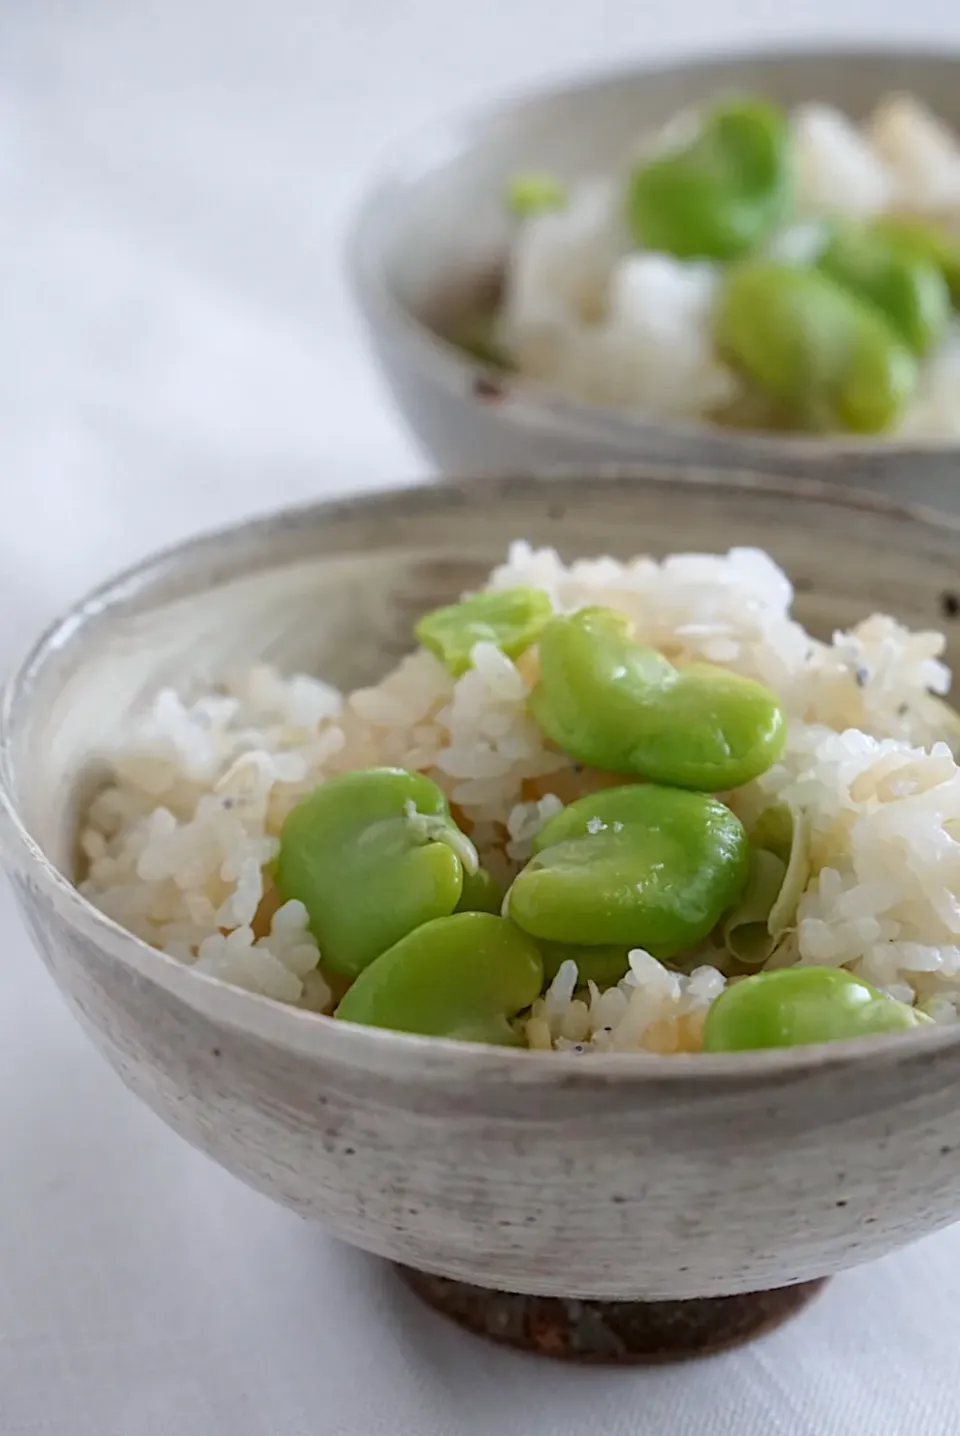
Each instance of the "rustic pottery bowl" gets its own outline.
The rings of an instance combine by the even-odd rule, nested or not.
[[[814,1280],[889,1251],[960,1216],[960,1027],[800,1049],[690,1058],[529,1053],[353,1028],[228,987],[148,947],[93,909],[72,886],[77,809],[130,712],[158,689],[262,657],[287,669],[305,667],[348,687],[375,678],[410,646],[414,617],[475,583],[519,535],[572,556],[763,546],[793,575],[801,618],[822,635],[881,608],[920,628],[942,625],[956,577],[960,524],[817,487],[655,468],[635,475],[445,483],[289,511],[189,542],[118,578],[76,606],[42,638],[5,689],[0,732],[0,833],[17,898],[44,961],[78,1019],[125,1083],[181,1135],[252,1186],[352,1243],[413,1269],[417,1289],[464,1321],[547,1350],[618,1359],[694,1350],[739,1338],[798,1303]],[[950,658],[960,660],[960,629],[953,625]]]
[[[502,196],[505,178],[516,171],[546,169],[570,180],[605,169],[632,143],[682,110],[732,88],[749,88],[791,105],[814,100],[830,103],[855,117],[863,117],[890,92],[912,92],[960,130],[960,58],[947,52],[821,48],[798,51],[739,53],[622,70],[548,88],[526,98],[436,124],[401,148],[366,196],[349,241],[349,260],[355,292],[380,366],[403,418],[442,472],[496,473],[543,472],[552,465],[670,459],[732,469],[751,468],[869,488],[889,495],[960,511],[960,443],[805,437],[741,432],[576,403],[545,387],[491,373],[447,341],[459,317],[480,307],[495,289],[509,237]]]

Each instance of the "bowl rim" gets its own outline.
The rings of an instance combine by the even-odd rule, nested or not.
[[[938,49],[931,44],[897,45],[894,41],[863,44],[839,38],[832,44],[722,46],[706,52],[693,46],[656,59],[563,72],[532,85],[512,88],[496,98],[447,112],[422,124],[382,154],[375,176],[364,189],[347,226],[343,257],[349,286],[370,330],[385,326],[433,383],[454,395],[482,402],[491,381],[496,382],[500,415],[516,426],[586,439],[618,441],[626,454],[652,430],[681,449],[686,442],[711,442],[719,452],[736,455],[739,462],[762,469],[765,459],[793,460],[807,465],[846,459],[894,459],[898,462],[960,453],[960,439],[809,434],[725,428],[702,421],[658,416],[655,412],[622,410],[569,397],[547,383],[501,372],[464,352],[420,319],[400,300],[388,278],[380,210],[399,194],[411,191],[436,168],[438,154],[445,161],[468,154],[490,129],[547,99],[576,96],[656,75],[697,68],[706,77],[732,63],[761,64],[788,60],[829,61],[897,60],[900,64],[955,64],[960,72],[960,46]]]
[[[261,549],[268,569],[271,536],[321,522],[406,514],[420,506],[429,510],[494,487],[551,492],[561,485],[583,483],[584,465],[498,479],[426,481],[286,507],[204,531],[147,556],[99,584],[46,626],[0,688],[0,854],[11,873],[22,874],[30,893],[25,905],[41,896],[74,935],[219,1026],[231,1028],[289,1051],[411,1079],[441,1075],[465,1086],[475,1082],[584,1090],[626,1083],[689,1096],[730,1093],[746,1084],[788,1082],[814,1072],[881,1068],[895,1062],[923,1059],[960,1047],[960,1024],[791,1048],[683,1056],[678,1054],[541,1052],[404,1033],[344,1022],[252,993],[190,967],[140,939],[95,907],[48,857],[28,828],[17,801],[11,738],[23,705],[29,711],[32,681],[59,652],[78,640],[85,628],[149,594],[170,576],[208,575],[198,588],[218,586],[256,569],[243,559]],[[590,468],[594,478],[631,487],[750,493],[780,501],[821,504],[954,533],[960,546],[960,517],[853,489],[843,490],[816,480],[793,481],[749,472],[720,473],[700,466],[656,462],[645,465],[600,465]]]

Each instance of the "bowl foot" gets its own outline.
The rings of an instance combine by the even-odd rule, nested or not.
[[[647,1364],[678,1361],[712,1354],[745,1342],[770,1331],[802,1309],[824,1285],[824,1279],[778,1289],[738,1295],[685,1300],[623,1301],[542,1297],[494,1291],[398,1265],[400,1278],[428,1305],[474,1333],[523,1350],[562,1360],[608,1364]]]

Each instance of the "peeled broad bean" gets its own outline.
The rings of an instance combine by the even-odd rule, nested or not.
[[[739,898],[748,873],[748,843],[737,816],[717,800],[702,794],[644,784],[604,790],[575,801],[546,823],[534,842],[534,857],[516,878],[507,897],[507,913],[518,926],[539,940],[590,947],[642,948],[659,958],[671,957],[706,937],[723,914]]]
[[[543,960],[545,981],[550,982],[556,977],[563,962],[573,960],[577,967],[579,985],[584,986],[591,981],[602,991],[617,984],[626,974],[629,969],[629,948],[623,945],[589,946],[558,942],[542,941],[538,943]]]
[[[471,843],[452,821],[444,793],[430,779],[402,769],[372,768],[331,778],[299,803],[285,819],[274,878],[282,900],[298,899],[304,903],[326,967],[351,978],[408,932],[431,919],[451,914],[461,900],[465,872],[477,869],[477,855]]]
[[[468,912],[429,921],[405,936],[366,968],[341,1001],[334,1015],[339,1019],[399,1031],[506,1045],[519,1045],[520,1041],[509,1020],[531,1004],[541,991],[544,970],[537,945],[508,920],[485,913]]]
[[[547,736],[572,758],[603,770],[638,776],[655,782],[716,793],[747,783],[773,765],[782,751],[786,736],[786,719],[774,694],[756,682],[707,664],[693,664],[679,669],[654,650],[634,642],[624,616],[603,608],[585,608],[574,614],[554,618],[539,636],[540,676],[530,700],[531,712]]]
[[[788,125],[783,110],[763,99],[739,98],[726,101],[704,117],[689,144],[653,157],[632,174],[626,210],[635,241],[640,247],[685,258],[732,259],[747,254],[770,234],[786,210],[791,186]]]
[[[804,1045],[905,1030],[932,1022],[927,1014],[894,999],[843,969],[808,966],[798,966],[757,974],[727,987],[708,1010],[703,1033],[703,1051],[715,1052]]]
[[[947,283],[941,271],[929,258],[906,252],[903,246],[889,241],[874,228],[851,223],[838,227],[818,260],[818,268],[847,290],[876,308],[913,353],[922,357],[942,338],[950,321],[951,303]]]
[[[503,902],[503,890],[489,872],[483,868],[478,868],[473,874],[464,870],[462,893],[456,908],[456,912],[484,912],[500,915]]]
[[[932,221],[909,215],[885,215],[873,220],[871,227],[873,232],[904,253],[925,259],[937,267],[947,284],[954,307],[960,307],[960,240],[944,227]]]
[[[443,663],[455,678],[470,669],[473,649],[479,642],[491,642],[510,658],[516,657],[537,640],[542,629],[552,615],[552,604],[546,592],[530,588],[518,587],[513,589],[480,593],[464,599],[458,603],[431,611],[420,619],[415,628],[417,640]]]
[[[782,410],[800,428],[870,433],[886,431],[897,421],[918,380],[917,362],[880,314],[818,270],[758,261],[731,270],[723,285],[714,319],[716,343],[721,354]]]

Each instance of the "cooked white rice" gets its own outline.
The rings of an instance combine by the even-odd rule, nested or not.
[[[619,175],[589,178],[573,186],[566,207],[519,221],[507,258],[499,338],[523,375],[548,384],[586,402],[645,410],[673,418],[704,418],[728,412],[745,398],[739,378],[715,356],[712,335],[712,314],[722,274],[720,265],[637,251],[628,236],[623,217],[624,177]],[[960,145],[956,136],[912,97],[891,97],[862,128],[835,109],[818,103],[801,106],[791,115],[796,171],[796,213],[790,225],[770,240],[770,254],[784,262],[804,263],[814,258],[822,244],[825,220],[837,215],[858,218],[901,211],[935,219],[960,232]],[[939,439],[960,435],[960,321],[954,319],[941,346],[923,362],[921,386],[902,416],[897,430],[905,436]],[[652,145],[675,142],[674,123]]]
[[[334,998],[302,903],[279,904],[269,875],[284,818],[299,799],[334,773],[386,763],[423,771],[442,786],[488,867],[505,881],[523,864],[539,826],[566,802],[610,778],[579,766],[547,744],[525,708],[538,668],[535,648],[514,663],[491,644],[478,644],[471,669],[455,681],[431,654],[417,649],[377,685],[342,698],[320,680],[256,667],[190,699],[162,691],[111,758],[112,778],[89,808],[79,842],[88,866],[80,888],[98,907],[152,945],[203,972],[280,1001],[328,1011]],[[564,565],[555,553],[518,542],[488,582],[493,590],[527,584],[548,591],[557,612],[599,603],[627,614],[638,637],[680,664],[701,659],[761,680],[780,695],[790,720],[787,751],[774,769],[726,798],[746,822],[777,801],[805,817],[811,874],[792,927],[769,961],[843,965],[905,1001],[919,1003],[939,1022],[955,1021],[960,1007],[960,772],[943,737],[947,711],[934,698],[949,688],[941,634],[909,632],[887,617],[873,616],[827,645],[811,638],[791,616],[791,583],[764,552],[750,549],[619,563],[607,557]],[[643,951],[631,954],[629,972],[616,988],[579,990],[576,967],[568,961],[524,1023],[530,1047],[681,1052],[698,1050],[704,1013],[726,981],[724,954],[708,945],[684,973],[671,972]]]

